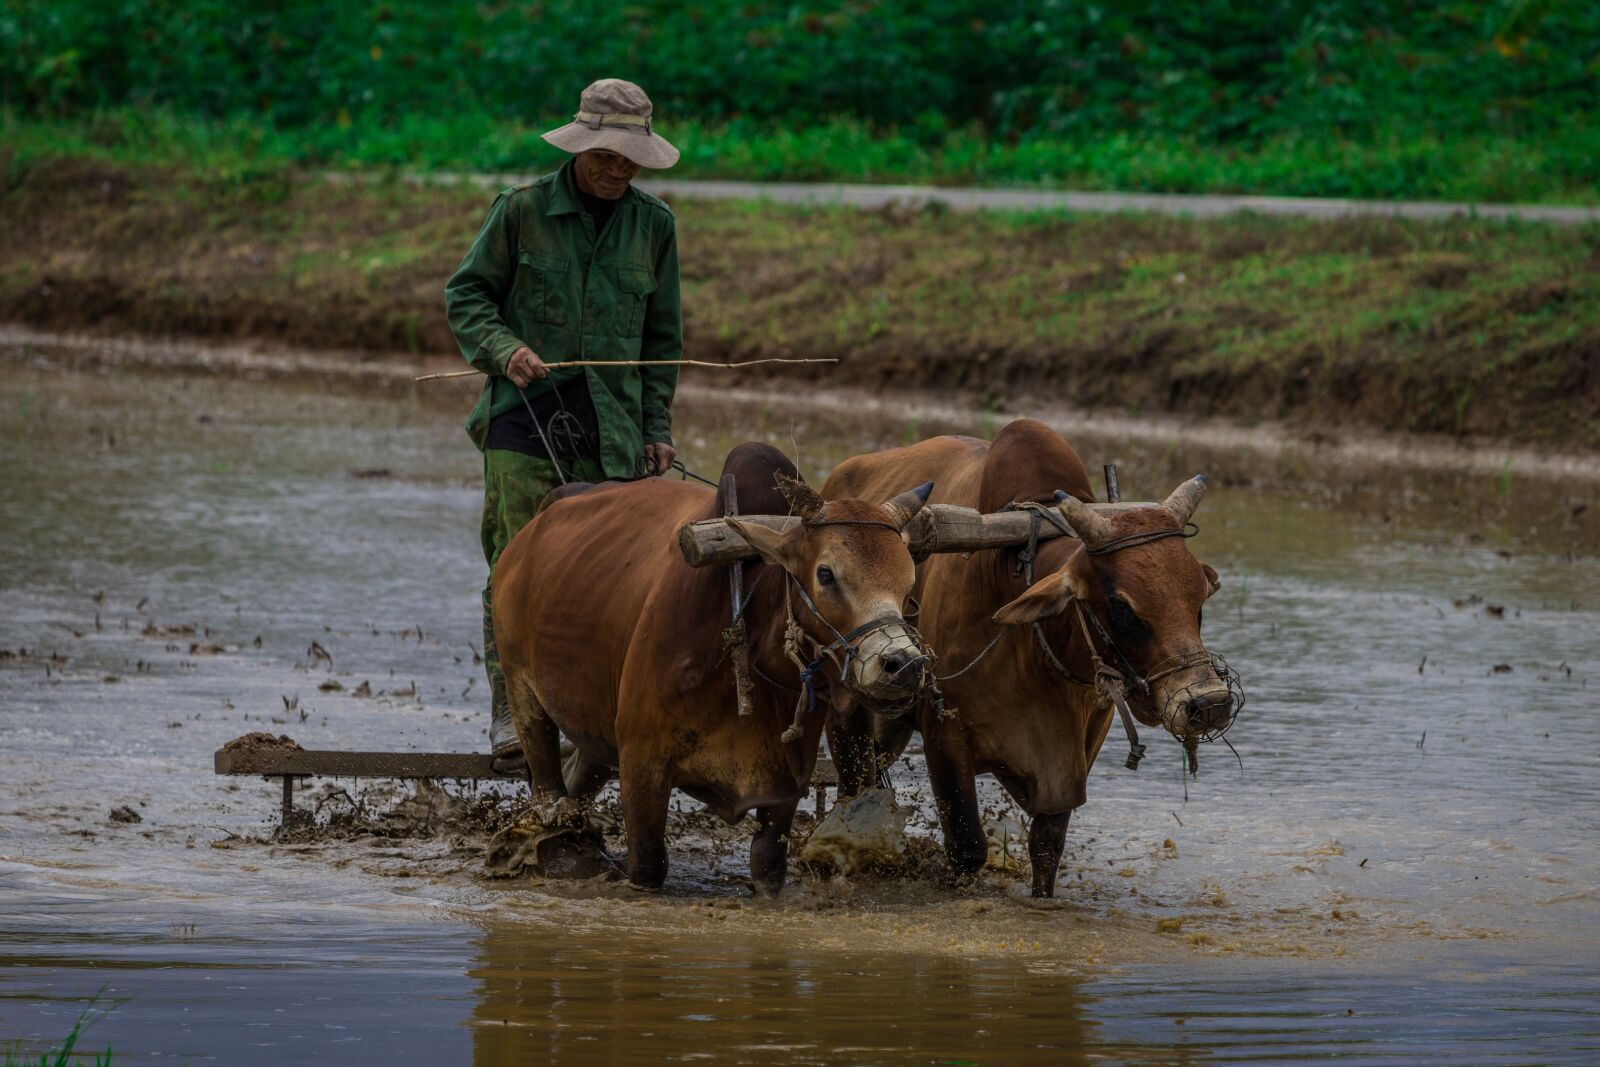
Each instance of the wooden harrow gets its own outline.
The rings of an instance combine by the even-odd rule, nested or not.
[[[238,740],[214,752],[214,773],[228,776],[253,775],[282,780],[281,823],[286,827],[294,817],[293,792],[297,778],[367,778],[526,781],[526,775],[520,771],[505,773],[495,771],[491,755],[456,753],[356,752],[332,750],[309,750],[286,744],[241,746]],[[822,818],[827,809],[826,790],[839,784],[832,760],[819,757],[811,783],[815,791],[817,818]]]

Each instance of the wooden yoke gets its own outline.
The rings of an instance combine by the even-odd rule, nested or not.
[[[908,526],[911,555],[919,561],[939,552],[966,552],[1026,545],[1034,528],[1034,517],[1023,510],[983,514],[974,509],[946,504],[934,504],[923,507]],[[678,530],[679,546],[687,563],[695,567],[723,565],[755,556],[755,551],[722,519],[707,519],[686,524]],[[742,522],[762,525],[784,533],[802,522],[798,516],[741,516]],[[1109,516],[1137,509],[1161,507],[1158,502],[1117,502],[1086,505],[1098,514]],[[1061,536],[1061,532],[1052,522],[1038,524],[1037,539],[1045,540]]]

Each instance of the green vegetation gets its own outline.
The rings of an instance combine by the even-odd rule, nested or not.
[[[0,1064],[4,1067],[109,1067],[112,1062],[112,1054],[109,1048],[103,1053],[78,1053],[71,1051],[79,1034],[76,1027],[60,1049],[40,1054],[35,1058],[23,1054],[15,1048],[7,1047],[0,1058]]]
[[[1575,0],[1285,0],[1095,5],[957,0],[857,2],[817,10],[756,0],[614,5],[404,0],[333,5],[297,0],[249,8],[216,0],[108,5],[91,0],[0,0],[0,99],[10,134],[84,142],[151,159],[180,144],[306,164],[537,172],[556,157],[537,135],[569,115],[581,86],[600,73],[633,77],[653,92],[664,129],[684,150],[683,176],[1038,184],[1165,191],[1232,191],[1308,195],[1600,202],[1600,6]]]
[[[83,1034],[97,1019],[92,1016],[105,991],[103,987],[88,1003],[61,1044],[43,1053],[29,1054],[22,1053],[20,1043],[10,1042],[0,1049],[0,1067],[102,1067],[110,1067],[113,1051],[108,1047],[103,1054],[74,1051]],[[113,1001],[110,1006],[115,1006],[126,1001]]]
[[[717,127],[678,121],[669,131],[684,153],[672,177],[877,182],[959,185],[1031,185],[1093,190],[1240,193],[1310,196],[1600,204],[1596,165],[1600,144],[1580,125],[1531,141],[1503,135],[1448,139],[1430,136],[1382,143],[1277,139],[1248,150],[1210,147],[1188,140],[1117,134],[1091,141],[1025,140],[1013,145],[993,142],[972,131],[956,131],[932,147],[897,132],[877,133],[852,119],[789,130],[765,130],[742,122]],[[443,120],[407,119],[390,127],[281,131],[238,118],[214,122],[124,109],[52,121],[0,114],[0,129],[15,152],[71,152],[137,162],[213,161],[249,167],[318,164],[361,169],[410,166],[425,170],[537,174],[552,168],[564,157],[538,137],[561,120],[501,125],[481,114]]]
[[[1124,411],[1290,418],[1308,426],[1360,426],[1514,438],[1573,447],[1600,447],[1600,230],[1467,220],[1428,223],[1376,218],[1330,222],[1245,217],[1210,221],[1131,216],[963,215],[938,210],[877,212],[687,201],[678,203],[690,356],[707,359],[795,356],[838,356],[833,384],[952,390],[1015,413],[1050,402]],[[201,169],[24,154],[12,159],[0,198],[0,319],[62,329],[268,339],[309,347],[454,354],[443,315],[442,286],[475,232],[492,194],[483,189],[382,180],[330,184],[293,169],[216,156]]]

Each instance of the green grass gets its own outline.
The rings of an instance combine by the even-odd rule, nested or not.
[[[103,987],[89,1001],[62,1042],[43,1053],[22,1053],[20,1041],[8,1043],[0,1051],[0,1067],[104,1067],[109,1067],[112,1061],[112,1049],[108,1046],[103,1053],[81,1052],[75,1050],[83,1035],[99,1018],[93,1015],[105,992]],[[126,1001],[111,1001],[112,1008]]]
[[[846,118],[793,127],[744,121],[717,124],[684,119],[662,126],[683,152],[673,177],[1046,187],[1094,190],[1600,204],[1600,122],[1581,112],[1539,134],[1384,134],[1357,140],[1317,135],[1282,135],[1245,147],[1218,146],[1170,134],[1025,135],[1011,143],[990,139],[977,127],[936,132],[879,128]],[[359,123],[282,130],[243,118],[211,122],[154,110],[114,110],[67,119],[41,119],[0,112],[0,138],[20,161],[56,153],[126,162],[182,165],[212,172],[218,182],[254,179],[288,165],[357,169],[537,173],[550,169],[565,157],[538,137],[563,119],[508,123],[468,111],[445,119],[407,115],[385,125]]]
[[[1048,402],[1145,413],[1169,412],[1506,438],[1591,449],[1600,442],[1600,228],[1459,219],[1431,222],[1374,218],[1323,221],[1242,216],[1226,219],[851,209],[678,201],[688,355],[709,360],[821,355],[840,359],[827,378],[838,385],[940,389],[1007,410]],[[330,184],[287,165],[213,154],[205,165],[118,162],[112,148],[55,158],[25,139],[0,175],[0,318],[60,329],[263,339],[304,347],[453,354],[441,290],[480,223],[492,194],[482,189],[389,182]]]
[[[0,1062],[5,1067],[92,1067],[108,1067],[112,1062],[112,1050],[108,1047],[104,1053],[85,1053],[71,1051],[78,1035],[76,1028],[68,1037],[61,1048],[34,1056],[21,1054],[15,1047],[7,1047]]]

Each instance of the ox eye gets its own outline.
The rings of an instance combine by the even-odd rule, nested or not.
[[[1120,598],[1114,597],[1108,601],[1108,614],[1112,629],[1118,637],[1130,640],[1141,638],[1148,634],[1148,629],[1144,623],[1126,602]]]
[[[816,574],[818,581],[821,585],[832,585],[835,581],[835,577],[831,569],[828,566],[824,565],[818,567]]]

